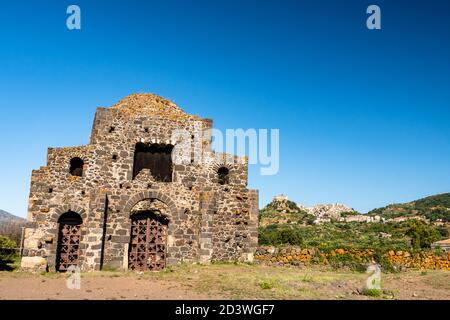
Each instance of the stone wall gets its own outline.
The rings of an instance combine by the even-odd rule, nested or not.
[[[224,260],[251,261],[257,244],[258,210],[258,191],[247,189],[247,159],[213,152],[211,148],[211,133],[212,121],[187,114],[170,101],[151,94],[138,94],[126,97],[110,108],[97,108],[89,145],[65,148],[49,148],[46,166],[32,172],[28,214],[28,226],[25,236],[25,256],[43,256],[48,262],[50,269],[54,269],[58,239],[58,220],[61,214],[70,211],[78,213],[83,219],[80,250],[80,263],[83,270],[97,270],[104,266],[126,269],[131,226],[130,216],[138,209],[154,206],[169,220],[167,243],[167,265],[185,262]],[[180,141],[173,133],[180,129],[185,130],[192,141],[187,158],[182,164],[174,164],[172,170],[172,182],[161,182],[156,180],[148,169],[143,170],[133,179],[133,166],[136,143],[155,143],[177,145]],[[70,160],[77,157],[84,162],[82,177],[73,175],[69,172]],[[219,184],[217,170],[225,166],[229,171],[229,182],[224,185]]]
[[[333,259],[335,260],[344,259],[362,264],[379,263],[380,257],[376,255],[375,249],[345,249],[341,248],[325,252],[312,248],[302,248],[291,246],[278,248],[278,247],[265,246],[260,247],[256,250],[255,259],[256,262],[271,265],[282,265],[303,266],[311,264],[325,265],[329,265]],[[445,270],[450,271],[450,253],[446,253],[438,254],[432,251],[425,251],[414,253],[406,251],[399,251],[389,250],[381,254],[382,258],[389,262],[396,269],[410,268],[417,269],[426,269]]]

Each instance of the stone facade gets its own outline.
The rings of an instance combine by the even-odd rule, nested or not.
[[[28,224],[25,232],[24,255],[29,257],[38,256],[46,259],[50,270],[55,269],[60,229],[58,221],[62,214],[69,212],[77,213],[82,218],[78,265],[85,271],[107,268],[127,269],[131,234],[131,218],[135,212],[152,211],[168,220],[165,253],[166,265],[173,265],[181,262],[242,261],[252,261],[257,242],[258,214],[258,191],[247,189],[247,159],[225,154],[214,153],[211,149],[211,135],[212,121],[187,114],[172,102],[152,94],[135,94],[126,97],[110,108],[97,108],[89,144],[84,146],[48,149],[47,165],[32,172],[28,214]],[[174,133],[180,130],[189,133],[188,153],[184,152],[183,161],[171,162],[167,179],[162,180],[147,167],[136,173],[136,153],[138,143],[145,146],[160,145],[175,147],[182,143]],[[74,162],[82,160],[79,168],[73,170]],[[223,169],[227,173],[224,180]]]

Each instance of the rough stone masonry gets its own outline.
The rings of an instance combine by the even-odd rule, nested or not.
[[[47,165],[32,171],[28,213],[28,222],[25,232],[22,266],[26,269],[46,268],[50,270],[65,271],[76,265],[85,271],[108,269],[156,270],[182,262],[241,261],[252,261],[257,244],[258,212],[258,191],[247,189],[248,162],[246,158],[217,153],[211,150],[211,136],[212,120],[187,114],[172,102],[153,94],[134,94],[126,97],[110,108],[97,108],[89,145],[48,149]],[[173,138],[173,132],[180,129],[190,133],[194,143],[190,153],[191,161],[176,164],[170,155],[177,143]],[[200,153],[203,160],[199,163],[192,158]]]

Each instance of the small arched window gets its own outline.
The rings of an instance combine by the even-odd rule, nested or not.
[[[225,167],[220,167],[217,172],[218,176],[218,183],[222,185],[228,184],[229,182],[229,169]]]
[[[77,157],[70,159],[70,169],[69,171],[72,176],[77,176],[82,177],[83,173],[83,170],[84,162],[81,158]]]

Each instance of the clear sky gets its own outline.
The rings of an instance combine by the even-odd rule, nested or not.
[[[410,201],[427,195],[450,191],[450,1],[326,1],[320,0],[300,1],[236,0],[84,1],[1,1],[0,12],[0,209],[25,217],[31,170],[45,165],[47,147],[87,144],[96,106],[109,106],[130,93],[152,92],[173,100],[187,112],[214,119],[216,128],[280,128],[280,172],[273,176],[260,176],[257,165],[250,168],[249,187],[260,189],[260,206],[265,205],[275,194],[285,193],[293,200],[306,205],[341,202],[363,212],[394,202]],[[366,7],[371,4],[380,5],[382,15],[382,29],[373,31],[366,29]],[[71,4],[80,5],[82,30],[70,31],[66,28],[66,7]]]

